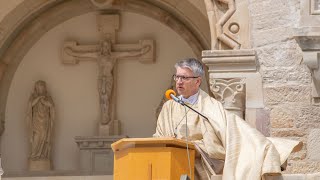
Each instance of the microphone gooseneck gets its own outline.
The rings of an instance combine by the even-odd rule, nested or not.
[[[170,89],[168,89],[165,93],[166,98],[170,100],[171,99],[177,102],[182,105],[187,107],[195,112],[204,118],[208,120],[208,118],[207,117],[203,115],[199,112],[194,109],[186,104],[181,100],[177,97],[176,98],[176,94],[174,90]]]

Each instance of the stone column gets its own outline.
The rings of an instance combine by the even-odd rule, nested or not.
[[[250,49],[244,50],[207,50],[202,52],[202,62],[208,67],[209,77],[209,83],[211,92],[214,94],[215,98],[221,102],[226,109],[245,119],[249,123],[256,128],[256,123],[262,119],[257,118],[259,109],[263,108],[262,80],[260,74],[257,70],[257,63],[255,54],[255,50]]]

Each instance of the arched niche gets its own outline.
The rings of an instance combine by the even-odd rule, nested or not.
[[[70,0],[66,1],[60,0],[24,0],[3,19],[0,23],[0,104],[0,135],[4,129],[6,103],[10,85],[15,72],[19,64],[24,56],[35,43],[48,31],[57,25],[71,18],[90,12],[99,11],[102,13],[112,13],[122,11],[126,11],[140,14],[154,19],[164,24],[179,34],[189,45],[197,56],[201,58],[201,51],[210,47],[209,42],[210,37],[208,21],[206,17],[195,7],[188,1],[183,1],[179,2],[172,0],[155,1],[151,0],[115,0],[112,5],[102,9],[96,6],[89,0]]]

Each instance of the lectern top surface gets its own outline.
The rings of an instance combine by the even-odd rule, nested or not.
[[[123,138],[112,144],[111,145],[112,148],[114,152],[117,151],[129,148],[140,147],[167,147],[186,148],[187,146],[187,141],[179,139],[173,138]],[[195,148],[192,142],[188,142],[188,148],[191,149],[195,149]]]

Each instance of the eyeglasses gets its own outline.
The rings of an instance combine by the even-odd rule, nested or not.
[[[196,77],[193,77],[195,76],[191,77],[181,76],[177,75],[173,75],[173,79],[176,81],[180,80],[179,79],[184,82],[187,81],[192,78],[197,78],[200,76]]]

